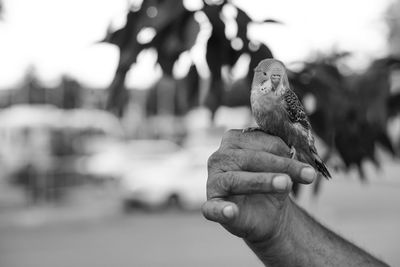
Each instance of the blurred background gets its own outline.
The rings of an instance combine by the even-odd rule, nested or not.
[[[223,133],[230,128],[243,128],[254,124],[249,107],[250,84],[253,69],[263,58],[276,57],[287,65],[292,86],[305,106],[315,131],[317,147],[335,178],[330,181],[317,180],[313,185],[294,189],[297,201],[324,224],[394,266],[399,265],[398,241],[400,237],[400,118],[400,0],[273,1],[131,0],[0,0],[0,266],[11,267],[42,266],[222,266],[263,266],[241,240],[227,233],[218,225],[207,221],[200,215],[200,206],[205,201],[206,163],[208,156],[217,149]]]

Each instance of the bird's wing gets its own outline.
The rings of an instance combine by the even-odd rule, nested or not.
[[[303,106],[295,93],[290,89],[286,90],[283,96],[283,99],[285,103],[285,108],[287,112],[288,116],[292,123],[296,125],[299,130],[306,136],[310,151],[314,162],[313,166],[315,166],[326,178],[330,178],[331,176],[329,172],[324,163],[318,155],[317,151],[314,144],[314,138],[312,132],[312,128],[305,111]]]
[[[295,93],[289,88],[285,92],[283,96],[286,105],[285,106],[288,116],[292,123],[299,125],[301,131],[307,138],[308,144],[312,152],[316,154],[317,152],[314,143],[314,138],[312,132],[312,128],[306,113],[302,104]]]
[[[311,125],[309,121],[303,106],[299,100],[297,96],[291,89],[287,89],[284,94],[283,97],[284,100],[286,105],[285,106],[287,112],[290,119],[293,123],[299,123],[304,129],[308,131],[310,130],[311,132]]]

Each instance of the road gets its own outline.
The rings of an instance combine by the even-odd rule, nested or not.
[[[227,234],[222,228],[204,220],[198,213],[186,213],[172,212],[149,214],[144,213],[118,216],[97,221],[63,224],[30,228],[22,228],[8,227],[7,231],[3,228],[0,235],[0,266],[9,267],[47,267],[94,266],[98,267],[165,266],[177,267],[182,266],[262,266],[240,239]]]
[[[169,266],[173,267],[188,266],[262,266],[258,260],[240,239],[228,234],[221,226],[207,221],[197,212],[185,213],[174,210],[170,210],[153,213],[137,212],[125,215],[121,210],[118,201],[114,201],[110,194],[86,194],[91,201],[76,197],[72,198],[81,200],[67,205],[17,211],[0,208],[0,267],[68,267],[72,266],[95,267],[108,267],[143,266],[147,267]],[[384,168],[384,172],[369,171],[368,183],[364,184],[350,175],[335,174],[335,179],[323,184],[322,191],[318,197],[313,197],[309,192],[304,190],[299,199],[299,203],[325,225],[339,233],[368,251],[388,262],[392,266],[400,266],[399,242],[400,238],[400,181],[399,177],[400,165],[391,163]]]

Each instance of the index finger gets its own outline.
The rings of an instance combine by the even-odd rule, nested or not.
[[[207,183],[207,199],[218,198],[223,198],[232,195],[259,194],[274,193],[287,193],[291,191],[292,183],[290,178],[286,174],[272,173],[260,173],[250,172],[235,171],[231,172],[227,172],[216,174],[216,179],[209,179]]]
[[[317,174],[314,168],[309,165],[296,160],[278,156],[267,152],[244,149],[226,149],[217,152],[211,155],[208,161],[208,165],[209,179],[215,179],[216,174],[232,171],[262,172],[267,173],[269,172],[274,173],[285,173],[289,175],[293,181],[301,183],[309,184],[316,178]]]

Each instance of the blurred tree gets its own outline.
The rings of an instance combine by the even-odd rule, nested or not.
[[[389,77],[392,69],[397,67],[398,60],[392,57],[374,61],[363,75],[342,75],[338,60],[348,54],[344,53],[320,58],[313,62],[305,63],[301,70],[290,72],[290,79],[301,100],[314,99],[316,108],[309,114],[315,131],[328,146],[327,159],[335,152],[342,158],[346,169],[354,165],[358,167],[362,179],[364,175],[361,165],[364,160],[370,160],[379,166],[379,162],[375,155],[375,148],[378,143],[391,153],[395,153],[386,131],[387,119],[399,110],[399,99],[391,95]],[[175,88],[169,87],[176,100],[175,114],[183,114],[191,108],[199,104],[207,106],[214,115],[219,106],[249,105],[249,93],[252,76],[252,70],[260,60],[274,56],[269,48],[265,45],[249,39],[247,32],[249,24],[272,23],[280,23],[274,20],[254,21],[244,11],[228,0],[214,1],[203,0],[203,6],[197,11],[204,14],[211,26],[211,32],[206,44],[205,59],[210,71],[210,87],[204,99],[200,97],[199,74],[193,62],[186,77],[178,81]],[[126,74],[132,64],[136,62],[137,55],[145,49],[154,49],[157,53],[157,61],[167,79],[173,79],[173,67],[182,53],[189,51],[195,43],[200,27],[195,17],[195,12],[185,9],[182,0],[146,0],[139,6],[132,6],[128,13],[125,27],[115,31],[108,31],[104,41],[118,46],[120,53],[119,64],[109,90],[108,109],[119,115],[123,113],[126,90],[124,83]],[[222,70],[224,66],[230,70],[241,56],[246,54],[250,56],[249,71],[245,78],[234,83],[228,90],[223,80]],[[225,6],[237,10],[234,19],[237,25],[237,32],[230,37],[226,36],[226,19],[223,15]],[[156,34],[148,42],[140,43],[137,37],[144,28],[152,28]],[[157,113],[159,97],[148,104],[148,110],[153,113]],[[149,95],[160,95],[156,90],[163,90],[158,85]],[[319,189],[319,181],[314,189]]]
[[[126,96],[126,89],[124,85],[126,74],[132,64],[136,62],[137,55],[143,50],[152,48],[157,51],[158,61],[164,73],[168,75],[172,76],[172,72],[173,66],[181,53],[189,49],[193,46],[196,37],[199,30],[197,22],[194,21],[193,13],[185,9],[181,0],[166,1],[158,0],[144,1],[140,7],[133,6],[128,13],[125,26],[121,29],[114,32],[109,31],[104,41],[109,42],[118,46],[120,51],[120,56],[118,65],[114,79],[110,87],[107,108],[121,117],[124,109]],[[143,28],[152,28],[156,33],[155,37],[148,43],[143,44],[138,42],[137,37]]]
[[[310,116],[314,131],[328,145],[328,152],[325,158],[326,161],[332,154],[337,153],[343,161],[346,169],[356,165],[363,180],[365,176],[362,166],[363,161],[368,160],[372,161],[376,167],[380,166],[376,153],[376,145],[383,147],[392,155],[397,154],[387,134],[387,124],[389,117],[397,114],[400,110],[400,103],[396,96],[390,95],[390,76],[392,68],[400,68],[400,59],[390,58],[379,59],[373,62],[363,74],[343,75],[340,71],[338,61],[347,54],[338,54],[332,56],[322,57],[313,62],[307,63],[299,72],[290,72],[290,81],[300,98],[312,97],[315,101],[315,106]],[[316,192],[319,187],[319,180],[315,187]]]
[[[158,57],[157,62],[165,75],[172,77],[173,67],[181,54],[190,50],[195,43],[201,27],[195,18],[195,12],[187,10],[184,6],[182,0],[146,0],[139,6],[132,6],[127,15],[125,27],[115,31],[108,30],[107,34],[103,41],[116,45],[120,51],[120,57],[114,79],[109,88],[108,109],[121,116],[124,110],[126,89],[124,85],[126,74],[132,64],[136,62],[137,55],[144,49],[155,49]],[[211,75],[211,85],[204,103],[214,114],[216,110],[223,102],[224,88],[221,71],[223,66],[232,67],[243,53],[251,56],[250,68],[254,68],[261,59],[273,56],[267,46],[253,42],[247,37],[247,27],[249,23],[277,22],[271,19],[261,22],[253,21],[244,11],[227,1],[204,1],[203,6],[199,11],[205,14],[211,25],[211,34],[206,45],[206,59]],[[179,101],[183,106],[178,108],[182,113],[190,108],[200,103],[192,100],[199,98],[199,84],[194,81],[199,81],[199,74],[193,63],[188,76],[181,83],[190,85],[190,92],[186,94],[185,102],[181,96]],[[238,31],[234,37],[228,39],[225,33],[225,23],[222,18],[222,9],[229,4],[237,10],[236,22],[238,26]],[[154,38],[146,43],[140,43],[137,37],[144,28],[152,28],[155,32]],[[251,80],[251,74],[246,78]]]

